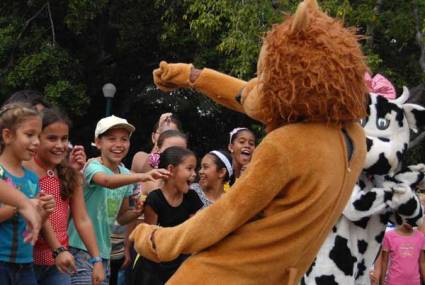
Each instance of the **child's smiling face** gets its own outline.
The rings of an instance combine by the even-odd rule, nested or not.
[[[237,137],[229,145],[229,150],[232,154],[233,159],[240,165],[245,165],[249,163],[251,159],[252,154],[255,148],[255,137],[250,131],[244,130],[239,132],[235,136]]]
[[[181,163],[176,166],[172,172],[173,177],[175,181],[175,185],[179,192],[186,193],[189,191],[189,187],[192,182],[193,184],[193,177],[195,177],[196,173],[195,174],[196,162],[196,157],[193,155],[189,155],[185,157],[184,157]]]
[[[212,188],[218,181],[224,182],[223,181],[224,176],[227,172],[217,169],[217,165],[212,154],[208,154],[203,157],[203,158],[201,162],[201,168],[199,171],[199,176],[200,178],[199,183],[201,187],[203,190]]]
[[[121,128],[114,128],[109,130],[104,134],[100,137],[96,139],[96,146],[101,152],[102,159],[105,159],[115,164],[119,164],[124,159],[128,152],[130,144],[130,134],[128,130]]]

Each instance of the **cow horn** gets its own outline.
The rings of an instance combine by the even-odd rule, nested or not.
[[[401,105],[405,103],[408,99],[410,95],[409,89],[405,86],[403,86],[403,93],[397,98],[393,100],[391,100],[391,102],[396,104]]]

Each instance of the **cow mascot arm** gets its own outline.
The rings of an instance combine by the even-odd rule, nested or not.
[[[413,226],[418,226],[422,224],[423,220],[423,208],[419,198],[415,191],[418,188],[423,188],[425,183],[425,164],[418,164],[407,167],[409,168],[398,173],[392,178],[393,182],[401,186],[396,188],[390,205],[393,210],[394,208],[393,214],[390,218],[390,221],[394,224],[400,225],[404,223],[407,223]]]

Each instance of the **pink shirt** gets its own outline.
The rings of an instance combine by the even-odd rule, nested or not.
[[[388,267],[385,285],[398,285],[402,284],[417,285],[421,285],[420,276],[420,271],[419,267],[421,250],[425,250],[425,237],[421,232],[414,230],[412,234],[407,236],[399,234],[394,229],[385,233],[383,245],[383,250],[389,253]]]

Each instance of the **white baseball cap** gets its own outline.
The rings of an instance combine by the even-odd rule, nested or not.
[[[129,123],[128,122],[127,120],[113,115],[111,115],[111,116],[103,118],[97,123],[95,131],[95,139],[96,139],[101,135],[108,131],[108,130],[117,128],[121,128],[125,129],[129,131],[130,135],[135,131],[135,127]]]

